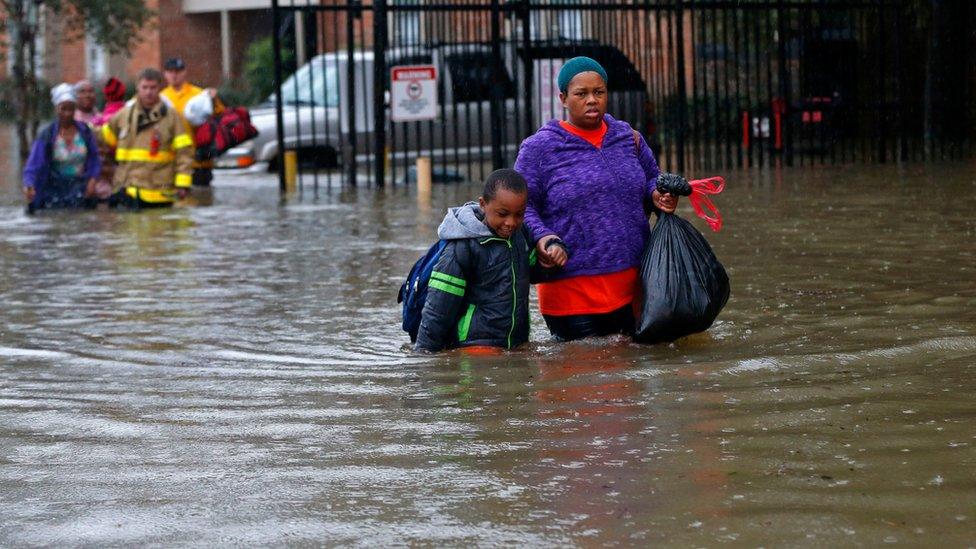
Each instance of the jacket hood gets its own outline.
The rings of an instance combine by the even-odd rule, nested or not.
[[[438,239],[451,240],[492,236],[492,232],[483,221],[484,215],[479,206],[476,202],[468,202],[462,206],[450,208],[438,229]]]

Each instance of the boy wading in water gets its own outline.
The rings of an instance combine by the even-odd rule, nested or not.
[[[489,175],[478,203],[472,202],[450,209],[438,229],[438,238],[448,241],[429,279],[429,292],[423,309],[415,349],[427,351],[437,351],[450,348],[486,346],[511,349],[527,341],[529,333],[529,270],[535,259],[534,247],[522,226],[527,200],[527,186],[523,177],[512,169],[500,169]]]

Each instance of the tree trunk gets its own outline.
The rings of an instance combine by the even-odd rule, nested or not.
[[[39,123],[38,102],[48,98],[38,98],[39,92],[37,77],[37,48],[35,38],[40,30],[38,8],[35,4],[33,18],[30,24],[31,31],[28,46],[28,69],[25,84],[27,91],[25,98],[25,118],[28,122],[27,138],[32,143],[37,136]]]
[[[11,99],[14,107],[21,164],[26,160],[32,143],[36,136],[38,127],[37,112],[36,48],[35,41],[37,30],[36,7],[28,0],[15,0],[7,3],[10,34],[13,39],[11,47],[13,57],[12,70],[14,85],[14,93]]]

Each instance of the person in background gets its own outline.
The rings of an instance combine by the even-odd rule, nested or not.
[[[124,83],[114,77],[108,79],[103,87],[103,95],[105,99],[105,103],[104,108],[101,114],[93,120],[92,125],[95,127],[99,127],[105,124],[111,117],[125,106],[125,101],[126,87]]]
[[[119,189],[115,188],[113,182],[116,165],[114,157],[114,148],[109,146],[102,138],[98,142],[102,168],[96,182],[94,196],[101,201],[108,201]],[[105,124],[120,110],[125,106],[126,85],[118,79],[111,77],[103,87],[103,95],[106,101],[101,115],[94,120],[92,125],[94,129],[99,129]]]
[[[30,213],[38,209],[49,208],[71,208],[88,206],[101,166],[95,137],[87,125],[75,119],[77,99],[73,86],[64,82],[51,90],[51,97],[58,117],[40,132],[33,145],[23,173],[23,189]]]
[[[214,103],[214,115],[220,114],[224,108],[218,97],[215,89],[211,88],[203,89],[188,82],[186,75],[186,64],[182,58],[169,58],[164,64],[164,73],[168,85],[160,92],[173,106],[180,116],[188,135],[193,136],[195,128],[186,120],[185,109],[188,101],[199,94],[205,92],[209,94]],[[214,163],[212,159],[202,160],[197,160],[194,150],[193,179],[192,185],[206,187],[212,183]]]
[[[118,203],[135,208],[172,206],[177,199],[185,197],[192,181],[192,139],[186,134],[182,121],[175,111],[161,100],[159,91],[164,76],[156,69],[144,69],[138,76],[136,98],[114,115],[101,129],[101,137],[108,146],[115,149],[116,168],[113,180],[115,187],[119,188]]]
[[[94,120],[98,118],[100,114],[96,106],[96,95],[94,86],[89,80],[84,79],[74,84],[74,91],[76,95],[77,101],[75,113],[75,120],[93,126]]]
[[[676,196],[656,190],[659,167],[645,140],[626,123],[607,114],[609,83],[605,69],[590,57],[578,57],[568,60],[558,73],[559,97],[567,113],[567,120],[551,120],[521,144],[514,168],[527,179],[529,199],[524,221],[538,250],[540,265],[562,268],[537,286],[539,306],[552,335],[564,341],[588,337],[632,332],[634,325],[633,303],[639,286],[638,267],[650,232],[648,215],[654,208],[672,213],[678,204]],[[567,248],[574,253],[569,258]]]

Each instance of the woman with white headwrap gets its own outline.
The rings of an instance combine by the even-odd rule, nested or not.
[[[29,212],[43,208],[74,208],[94,205],[93,195],[96,180],[101,168],[97,145],[93,134],[87,125],[74,119],[77,99],[73,86],[63,83],[52,89],[51,94],[57,117],[41,131],[33,145],[24,171],[23,184]]]

